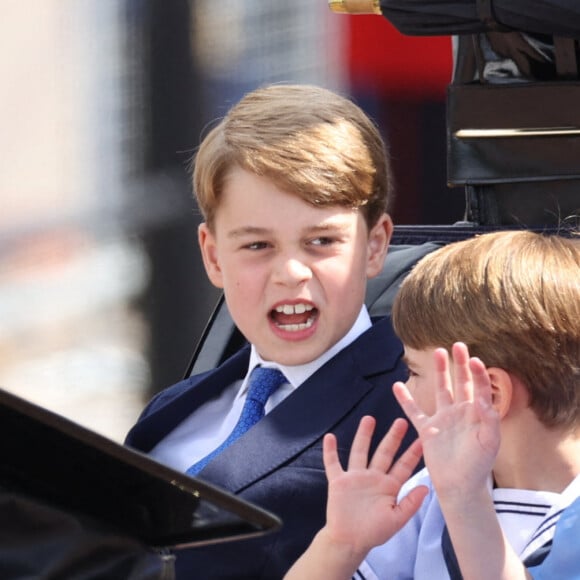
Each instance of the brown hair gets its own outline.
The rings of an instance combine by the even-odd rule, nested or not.
[[[529,390],[531,407],[544,425],[576,427],[580,421],[580,240],[525,231],[505,231],[480,235],[472,239],[450,244],[428,255],[418,263],[403,283],[393,305],[393,321],[396,332],[404,343],[415,350],[441,346],[449,349],[456,340],[466,342],[473,356],[480,357],[487,366],[501,368],[520,378]]]
[[[391,197],[392,177],[385,145],[376,126],[360,108],[347,98],[326,89],[309,85],[280,85],[265,86],[247,94],[204,138],[194,159],[193,187],[200,208],[209,227],[213,226],[215,214],[225,182],[232,168],[238,167],[269,179],[284,191],[297,195],[305,201],[316,206],[336,205],[361,209],[370,229],[387,209]]]

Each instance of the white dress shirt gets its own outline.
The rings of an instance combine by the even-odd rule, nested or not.
[[[372,324],[367,309],[363,306],[354,324],[347,334],[325,353],[313,361],[302,365],[290,366],[282,365],[269,361],[264,361],[252,344],[248,370],[244,379],[234,383],[222,391],[220,395],[204,404],[193,412],[153,448],[150,454],[153,458],[179,471],[185,471],[192,465],[218,447],[229,435],[238,421],[246,399],[249,375],[255,366],[260,365],[279,369],[288,380],[268,400],[265,407],[266,414],[281,402],[329,360],[364,333]]]

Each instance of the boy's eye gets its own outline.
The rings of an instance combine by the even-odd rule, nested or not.
[[[258,250],[263,249],[268,247],[268,243],[263,241],[256,241],[258,242],[254,242],[244,245],[243,248],[245,249],[254,250]]]
[[[412,370],[411,368],[407,367],[407,373],[406,371],[407,377],[408,379],[418,376],[418,373]]]
[[[319,237],[310,241],[310,244],[316,246],[325,246],[330,245],[334,243],[334,238],[328,237]]]

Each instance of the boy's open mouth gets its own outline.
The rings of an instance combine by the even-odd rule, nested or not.
[[[304,303],[299,303],[295,304],[286,304],[280,305],[271,311],[269,316],[276,326],[283,330],[292,332],[304,330],[310,328],[318,316],[318,310],[310,304]]]

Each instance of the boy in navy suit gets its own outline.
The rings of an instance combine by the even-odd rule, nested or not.
[[[325,459],[329,480],[328,522],[286,578],[332,580],[356,578],[429,580],[433,578],[515,580],[522,577],[580,579],[580,554],[572,527],[578,528],[578,503],[580,490],[580,240],[523,231],[505,231],[483,235],[436,250],[420,261],[403,283],[393,305],[393,324],[403,343],[409,371],[408,382],[393,385],[396,396],[420,437],[391,468],[403,420],[397,421],[369,462],[368,443],[374,423],[371,417],[364,418],[353,444],[347,470],[343,470],[336,454],[336,439],[330,434],[325,441]],[[427,467],[405,483],[422,447]]]
[[[194,190],[205,221],[199,227],[198,238],[206,271],[213,285],[222,288],[231,316],[250,344],[217,369],[182,381],[153,398],[127,437],[126,443],[173,467],[201,477],[281,516],[283,529],[266,537],[177,552],[177,578],[227,578],[280,579],[325,522],[326,482],[322,459],[322,436],[330,429],[350,442],[363,415],[374,414],[382,425],[375,442],[402,412],[392,394],[391,384],[404,376],[403,350],[387,318],[372,322],[364,305],[367,279],[381,273],[393,225],[388,214],[392,183],[387,152],[377,127],[352,101],[328,90],[309,85],[273,85],[248,93],[205,137],[196,155],[193,176]],[[283,376],[265,400],[264,417],[252,426],[244,410],[253,396],[253,368],[276,368]],[[344,459],[349,450],[338,451]]]

